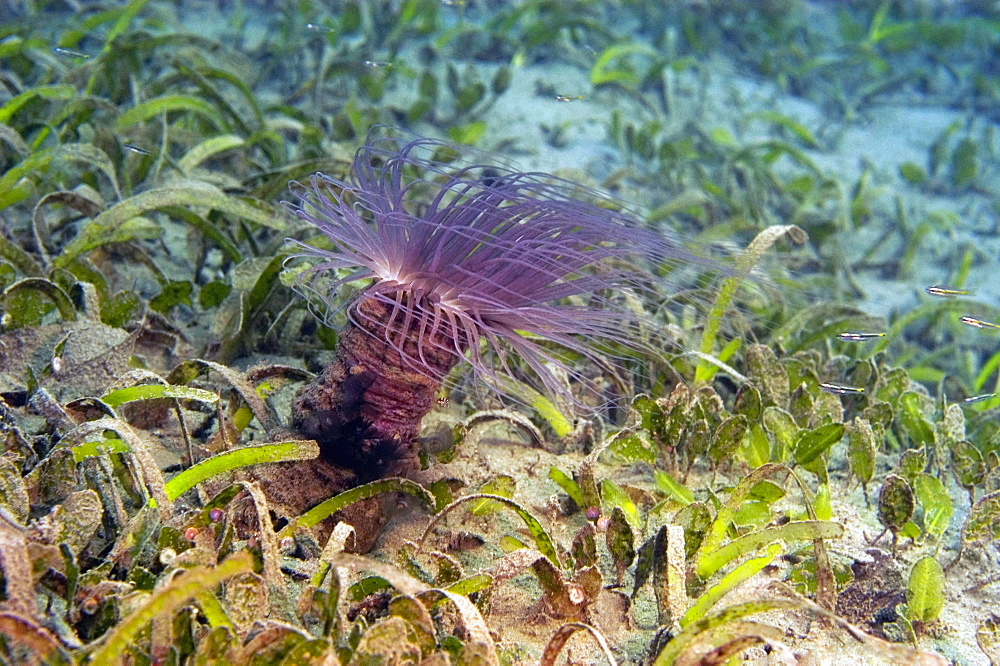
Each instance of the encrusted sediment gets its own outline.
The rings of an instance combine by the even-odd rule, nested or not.
[[[417,468],[417,454],[412,440],[419,432],[421,420],[434,405],[442,377],[458,362],[458,356],[437,346],[452,344],[446,340],[419,340],[419,320],[412,320],[405,331],[399,315],[390,323],[390,306],[368,297],[356,305],[356,322],[342,330],[335,361],[296,398],[293,407],[293,423],[305,436],[316,439],[326,460],[357,472],[361,481],[406,472]],[[419,359],[423,371],[406,362],[399,350],[400,346],[411,359]]]

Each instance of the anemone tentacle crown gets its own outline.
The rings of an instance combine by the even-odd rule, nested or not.
[[[694,258],[670,239],[642,227],[634,218],[593,202],[608,202],[591,190],[547,174],[522,172],[494,165],[463,164],[456,159],[469,151],[444,142],[421,138],[404,143],[393,137],[372,138],[357,152],[350,174],[342,181],[318,173],[298,189],[299,203],[289,205],[293,213],[315,225],[332,243],[330,250],[301,244],[299,256],[319,260],[300,277],[299,287],[319,295],[332,311],[345,311],[349,322],[340,335],[337,358],[294,402],[294,421],[303,433],[318,440],[328,460],[376,476],[414,462],[411,442],[448,373],[458,362],[468,362],[478,386],[509,394],[512,375],[565,404],[581,404],[571,385],[587,390],[588,377],[566,358],[597,361],[608,353],[598,346],[612,341],[630,347],[643,347],[637,314],[620,302],[623,291],[648,289],[651,266]],[[362,281],[366,284],[348,302],[337,301],[342,287]]]

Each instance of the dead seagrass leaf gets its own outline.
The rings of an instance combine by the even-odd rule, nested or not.
[[[292,625],[269,619],[265,619],[255,624],[252,630],[253,637],[237,651],[233,664],[247,664],[251,663],[272,664],[278,664],[297,646],[313,638],[310,634]]]
[[[625,571],[632,563],[635,557],[635,538],[632,528],[628,522],[624,512],[621,507],[615,506],[612,511],[606,533],[606,544],[614,562],[618,584],[622,581]]]
[[[280,569],[281,557],[278,540],[273,528],[266,498],[259,485],[255,482],[250,482],[245,486],[251,498],[256,515],[257,529],[257,536],[260,541],[263,561],[263,577],[267,584],[267,593],[276,600],[284,600],[287,592]]]
[[[434,581],[437,586],[444,587],[457,582],[466,576],[459,561],[447,554],[439,551],[432,551],[429,555],[437,567],[438,572]]]
[[[885,528],[892,532],[894,537],[906,522],[910,520],[914,510],[914,499],[912,490],[908,482],[902,477],[891,473],[885,479],[879,493],[878,504],[878,518]]]
[[[962,538],[963,544],[970,543],[986,543],[1000,539],[1000,491],[984,496],[971,507],[962,531]]]
[[[788,404],[790,393],[788,374],[778,360],[774,352],[769,348],[763,345],[752,345],[747,348],[746,355],[751,380],[761,391],[764,406],[776,405],[783,408]]]
[[[563,574],[545,557],[534,560],[531,566],[544,593],[544,602],[551,613],[557,618],[570,618],[579,617],[596,599],[601,590],[603,579],[597,567],[585,567],[575,572],[570,580],[564,579]]]
[[[596,543],[596,529],[592,522],[587,522],[579,530],[573,540],[570,553],[573,561],[574,568],[593,565],[597,563],[598,557]]]
[[[255,622],[263,619],[268,609],[267,604],[267,596],[263,578],[255,573],[247,573],[230,579],[225,586],[225,597],[228,610],[228,615],[236,626],[237,631],[243,636]]]
[[[5,586],[5,600],[0,603],[0,610],[8,611],[27,618],[35,617],[36,607],[31,562],[28,554],[26,536],[23,528],[6,511],[0,511],[0,565],[3,571]]]
[[[24,327],[40,326],[54,307],[64,322],[74,322],[78,317],[72,301],[61,286],[45,278],[37,277],[27,277],[7,286],[0,294],[0,307],[4,311],[0,321],[4,329],[11,331]]]
[[[0,458],[0,508],[7,510],[16,521],[23,523],[27,521],[30,507],[26,487],[23,479],[17,468],[6,458]]]
[[[7,648],[7,655],[12,656],[16,663],[26,666],[60,666],[72,664],[73,660],[49,630],[37,624],[30,618],[13,613],[0,613],[0,635]]]
[[[130,484],[130,488],[141,495],[140,505],[147,506],[151,497],[164,520],[169,517],[171,501],[165,490],[163,475],[151,452],[152,443],[146,433],[135,429],[121,419],[104,418],[83,423],[66,435],[60,443],[60,447],[67,447],[89,441],[103,435],[105,431],[112,431],[118,434],[128,446],[128,452],[116,454],[123,457],[129,472],[127,480]]]
[[[68,495],[76,490],[78,485],[77,476],[77,466],[72,451],[67,447],[58,447],[53,450],[28,473],[24,478],[26,490],[32,506],[36,508],[49,508],[65,500]]]
[[[52,545],[66,544],[74,555],[78,555],[89,543],[96,530],[101,526],[103,514],[103,506],[96,492],[91,489],[87,489],[70,494],[63,503],[55,507],[50,514],[52,525],[49,542]]]
[[[285,655],[282,664],[326,664],[337,664],[336,649],[328,638],[319,638],[300,642]]]
[[[848,431],[849,438],[848,453],[848,459],[850,466],[851,474],[858,479],[862,486],[867,502],[867,483],[871,481],[874,475],[877,448],[873,428],[866,418],[858,416],[852,421]]]
[[[277,426],[277,419],[271,409],[255,389],[254,382],[248,378],[247,374],[236,371],[225,365],[204,359],[190,359],[180,364],[172,370],[166,380],[171,384],[186,384],[201,374],[210,371],[217,373],[235,390],[247,405],[263,428],[268,432]]]
[[[136,606],[130,611],[123,609],[123,617],[102,640],[100,645],[93,653],[93,663],[113,663],[128,646],[134,645],[137,634],[155,618],[171,615],[203,593],[208,593],[218,585],[231,577],[249,572],[252,567],[252,558],[247,552],[235,554],[216,566],[209,568],[203,567],[187,570],[174,577],[171,582],[151,593],[138,593],[133,604],[122,604]]]
[[[651,566],[653,574],[653,580],[659,623],[664,626],[672,626],[677,623],[687,610],[688,602],[685,583],[685,561],[686,557],[685,528],[679,525],[663,525],[652,540],[653,552]]]
[[[41,198],[35,206],[32,215],[32,227],[38,251],[46,265],[50,265],[50,258],[49,251],[51,247],[50,236],[50,228],[45,214],[44,207],[50,204],[56,204],[70,208],[88,218],[96,217],[102,210],[103,204],[98,193],[91,188],[81,185],[74,191],[58,191],[50,193]]]
[[[421,657],[421,650],[416,633],[408,622],[401,617],[391,616],[377,621],[365,632],[352,659],[352,663],[390,663],[395,664],[418,663]]]
[[[153,537],[161,523],[159,514],[154,508],[146,506],[142,508],[131,517],[116,541],[107,559],[127,569],[133,564],[142,552],[144,547]]]
[[[480,663],[490,666],[499,664],[494,641],[485,621],[478,608],[468,597],[443,589],[433,589],[395,567],[366,558],[342,553],[338,553],[331,558],[331,565],[348,568],[356,572],[367,571],[386,579],[400,593],[415,597],[428,607],[446,600],[456,609],[458,618],[468,636],[465,645],[465,652],[475,647],[478,661],[468,663]]]
[[[108,404],[119,409],[123,419],[139,428],[147,430],[162,425],[168,410],[178,403],[168,398],[147,398],[133,402],[125,401],[120,404],[113,404],[109,399]],[[167,386],[166,380],[159,375],[151,371],[143,369],[134,369],[125,373],[108,386],[102,394],[103,398],[122,389],[145,385]]]
[[[389,615],[404,619],[409,626],[409,631],[411,638],[415,639],[415,643],[420,647],[421,655],[426,657],[436,648],[436,636],[433,620],[426,606],[414,597],[405,595],[401,595],[392,599],[389,604]]]
[[[196,652],[206,663],[211,663],[215,660],[226,663],[235,663],[236,638],[231,627],[225,626],[216,626],[204,635],[197,645]]]
[[[993,664],[1000,663],[1000,615],[991,612],[988,617],[984,618],[980,623],[976,633],[977,643]]]
[[[543,666],[550,666],[554,665],[563,647],[572,635],[580,631],[586,631],[597,642],[605,656],[611,666],[617,666],[617,662],[604,636],[596,628],[584,623],[572,622],[561,625],[551,637],[539,662]]]
[[[59,400],[63,402],[89,395],[101,395],[106,387],[127,371],[139,330],[130,332],[91,320],[81,320],[72,322],[20,328],[0,335],[0,344],[5,351],[0,357],[0,387],[5,393],[26,388],[26,366],[30,366],[43,387],[48,387]],[[52,361],[58,357],[58,371]]]

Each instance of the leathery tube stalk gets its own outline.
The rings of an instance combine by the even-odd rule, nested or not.
[[[345,181],[318,174],[298,187],[299,202],[288,207],[323,232],[332,247],[301,244],[300,256],[315,262],[299,276],[298,287],[323,302],[328,325],[334,312],[346,312],[348,323],[340,332],[336,360],[293,401],[293,424],[306,436],[317,440],[326,461],[354,470],[361,480],[408,472],[416,467],[417,453],[412,441],[451,368],[468,362],[476,385],[518,399],[510,378],[531,385],[560,404],[583,407],[579,395],[595,390],[580,364],[609,361],[609,344],[649,351],[651,346],[640,330],[642,317],[626,305],[622,294],[648,292],[657,281],[650,271],[671,262],[715,264],[692,255],[664,235],[645,229],[630,216],[579,199],[603,201],[596,192],[547,174],[526,173],[500,166],[466,165],[459,159],[475,151],[430,139],[400,142],[397,138],[373,136],[357,153]],[[344,288],[363,284],[352,299],[343,297]]]
[[[293,408],[295,423],[303,434],[318,441],[325,460],[358,472],[361,478],[404,473],[415,467],[417,462],[410,442],[419,432],[421,420],[433,407],[444,377],[459,360],[457,355],[448,351],[445,346],[451,342],[439,331],[431,341],[421,336],[429,335],[413,320],[402,322],[393,320],[391,308],[376,299],[367,298],[356,304],[354,321],[342,331],[337,350],[337,357],[320,376],[297,396]],[[420,355],[423,370],[414,369],[406,360]]]

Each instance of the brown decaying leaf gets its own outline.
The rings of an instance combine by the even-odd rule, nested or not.
[[[10,513],[15,522],[23,523],[28,519],[30,508],[28,496],[24,481],[19,471],[10,460],[5,457],[0,459],[0,505],[4,506]]]
[[[47,629],[35,623],[32,619],[14,613],[2,612],[0,616],[0,634],[15,645],[19,643],[24,646],[30,656],[27,661],[23,662],[22,666],[52,666],[58,664],[71,664],[72,660],[65,652],[55,636]]]
[[[171,503],[164,488],[164,478],[150,451],[150,446],[146,439],[145,433],[141,434],[124,421],[117,419],[104,418],[80,424],[63,438],[62,444],[69,446],[71,442],[80,443],[94,437],[103,437],[103,433],[108,430],[116,432],[129,446],[131,450],[129,453],[119,454],[135,460],[142,477],[142,485],[156,503],[163,520],[169,519],[171,512]]]
[[[280,567],[281,559],[278,540],[272,525],[267,500],[259,485],[255,482],[251,482],[244,485],[252,500],[256,512],[259,529],[258,536],[261,543],[263,558],[263,576],[267,584],[267,593],[274,598],[272,604],[279,608],[284,609],[288,604],[278,602],[287,602],[285,581],[282,576]]]
[[[684,528],[677,525],[664,525],[656,534],[653,549],[653,561],[654,591],[656,599],[659,624],[663,626],[672,626],[677,623],[687,610],[688,602],[685,583],[686,574],[685,559],[686,548]]]
[[[496,648],[489,630],[479,610],[467,597],[442,590],[430,588],[420,581],[392,566],[358,556],[341,553],[334,556],[330,562],[335,566],[348,568],[354,571],[369,571],[384,578],[402,594],[416,597],[426,604],[433,604],[443,599],[449,600],[457,609],[465,629],[470,637],[466,642],[466,649],[477,644],[487,648],[482,654],[487,659],[484,663],[492,665],[499,664],[496,654]]]
[[[598,644],[611,666],[618,666],[605,637],[595,628],[585,623],[571,622],[559,627],[550,639],[539,661],[540,666],[554,666],[559,654],[566,643],[575,633],[582,631],[589,633]]]
[[[0,609],[28,618],[35,618],[36,608],[31,562],[28,554],[26,536],[23,529],[7,511],[0,509],[0,565],[3,569],[6,599],[0,603]]]
[[[233,387],[248,406],[265,431],[270,431],[278,425],[277,420],[263,399],[257,392],[252,382],[248,380],[246,374],[239,372],[219,363],[202,359],[191,359],[180,364],[169,374],[167,380],[173,384],[185,384],[206,370],[210,370],[218,373]]]

